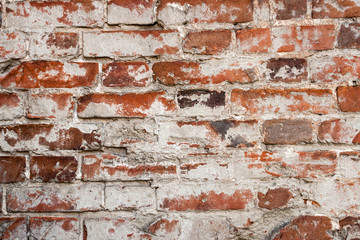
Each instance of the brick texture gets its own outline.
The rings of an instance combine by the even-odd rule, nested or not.
[[[35,240],[45,239],[88,240],[140,239],[147,240],[230,240],[351,240],[360,239],[360,120],[360,0],[40,0],[2,0],[0,7],[0,239]]]

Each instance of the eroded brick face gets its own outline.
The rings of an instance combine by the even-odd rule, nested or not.
[[[360,0],[40,0],[3,0],[0,5],[0,239],[13,240],[113,240],[117,239],[148,240],[265,240],[360,240],[360,53]]]

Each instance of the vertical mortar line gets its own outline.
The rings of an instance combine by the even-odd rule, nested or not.
[[[83,214],[79,214],[79,224],[80,224],[79,228],[80,232],[79,236],[79,240],[84,240],[84,219],[82,215]]]
[[[306,18],[312,19],[312,0],[307,0],[307,7]]]
[[[6,0],[1,0],[1,31],[2,33],[2,29],[7,27],[6,24],[7,26],[6,19]]]
[[[25,155],[25,179],[29,181],[30,179],[30,162],[31,156],[30,151],[29,153]]]
[[[8,213],[6,207],[6,188],[5,186],[7,185],[3,186],[2,187],[2,212],[4,215],[8,215]]]
[[[82,161],[83,155],[81,155],[78,153],[76,153],[77,160],[78,164],[77,170],[77,174],[76,174],[78,179],[81,181],[82,181]]]

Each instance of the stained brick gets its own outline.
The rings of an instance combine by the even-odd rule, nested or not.
[[[166,97],[165,92],[150,92],[146,93],[131,93],[122,95],[112,94],[106,94],[96,93],[82,96],[79,100],[78,112],[79,116],[84,118],[99,117],[144,117],[154,115],[165,115],[175,111],[175,106],[174,101]]]
[[[0,85],[7,88],[11,87],[20,88],[61,88],[88,87],[94,84],[98,71],[98,63],[92,63],[60,62],[44,61],[34,61],[30,62],[24,62],[17,66],[12,68],[9,72],[0,76]]]
[[[155,13],[154,9],[155,5],[155,0],[135,0],[137,1],[131,0],[108,0],[108,24],[137,24],[141,25],[152,24],[155,20]]]
[[[258,204],[260,208],[265,208],[270,210],[275,209],[286,206],[290,200],[293,196],[293,195],[289,189],[285,188],[278,188],[274,189],[269,189],[266,193],[266,194],[259,192],[258,194],[259,204]]]
[[[291,1],[283,0],[275,0],[274,3],[274,10],[276,15],[276,19],[281,20],[285,20],[294,18],[298,18],[305,17],[307,9],[307,1],[305,0],[295,0]]]
[[[178,61],[174,62],[158,62],[154,64],[152,69],[154,73],[154,77],[166,85],[170,85],[181,84],[185,85],[208,84],[218,84],[227,82],[234,83],[246,83],[253,82],[257,80],[255,73],[252,67],[247,66],[243,66],[243,64],[237,62],[213,60],[201,63],[193,62],[182,62]]]
[[[349,117],[345,119],[334,119],[325,121],[320,124],[319,128],[318,137],[321,142],[337,143],[348,144],[360,144],[360,124],[358,123],[358,119]]]
[[[266,80],[274,82],[290,82],[288,83],[306,81],[308,76],[307,67],[307,60],[299,58],[272,58],[267,61],[264,61],[264,71],[263,75]]]
[[[354,0],[341,1],[323,0],[313,0],[312,2],[313,6],[312,17],[315,18],[342,18],[359,17],[360,15],[360,4],[358,1]]]
[[[74,180],[76,176],[76,173],[78,164],[75,158],[71,156],[32,156],[30,162],[30,178],[37,181],[44,182],[49,182],[53,181],[58,182],[70,182]]]
[[[211,23],[215,22],[224,23],[236,23],[253,21],[253,1],[251,0],[235,1],[227,0],[220,2],[213,0],[200,1],[200,0],[193,1],[175,0],[163,0],[159,6],[158,11],[158,19],[165,23],[166,25],[181,24],[187,21],[191,23]],[[187,6],[188,10],[184,7]]]
[[[30,56],[34,59],[48,59],[66,57],[74,57],[78,53],[79,41],[79,37],[78,33],[72,32],[48,32],[44,33],[35,33],[31,35],[30,46]]]
[[[16,59],[25,57],[26,55],[26,40],[27,38],[25,34],[20,32],[14,31],[2,31],[0,34],[0,59],[8,59],[12,58]]]
[[[308,143],[313,140],[312,132],[313,132],[312,122],[309,120],[303,120],[278,119],[274,120],[268,120],[264,122],[263,126],[264,142],[267,144],[291,144]]]
[[[353,23],[351,24],[342,24],[340,28],[340,31],[338,37],[338,46],[341,48],[360,48],[360,24]],[[360,10],[360,5],[359,7],[359,12]]]
[[[270,30],[269,28],[261,28],[257,29],[250,29],[238,30],[236,33],[237,42],[237,46],[240,50],[241,52],[252,53],[268,52],[272,46],[272,42]]]
[[[222,30],[212,31],[209,30],[205,31],[190,32],[186,37],[184,43],[183,48],[185,52],[191,52],[199,54],[215,54],[220,53],[230,47],[231,39],[231,31],[226,30]]]
[[[7,189],[7,209],[11,212],[47,212],[82,211],[92,211],[101,210],[103,190],[102,185],[98,184],[93,184],[81,185],[75,184],[77,185],[67,185],[49,186],[45,185],[41,187],[15,187]]]
[[[80,235],[80,222],[77,218],[67,217],[31,217],[29,226],[31,234],[29,238],[39,239],[43,238],[44,239],[71,240],[79,239]]]
[[[5,92],[0,93],[0,120],[10,120],[16,118],[18,118],[24,115],[24,105],[21,95],[20,97],[17,93]]]
[[[180,48],[180,40],[177,32],[172,30],[155,30],[153,31],[124,31],[102,32],[92,32],[84,33],[84,55],[87,57],[105,57],[128,56],[152,56],[177,53]]]
[[[27,239],[27,232],[26,219],[23,217],[1,217],[0,219],[1,233],[1,238],[4,240],[10,240],[14,239],[25,240]]]
[[[21,182],[25,180],[25,167],[26,165],[25,160],[26,162],[25,157],[19,156],[0,156],[0,182],[2,183]]]
[[[7,21],[8,26],[14,27],[29,28],[47,27],[80,26],[89,27],[102,26],[104,22],[103,15],[103,5],[102,1],[96,1],[72,0],[67,2],[57,0],[51,1],[38,2],[34,1],[18,2],[12,2],[6,5]]]
[[[234,89],[231,94],[231,100],[233,112],[237,114],[252,114],[280,113],[295,112],[308,112],[320,114],[324,114],[331,113],[334,109],[331,90],[323,89],[252,89],[250,90]]]

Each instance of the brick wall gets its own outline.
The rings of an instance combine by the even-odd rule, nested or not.
[[[299,240],[360,239],[360,86],[360,2],[356,0],[126,0],[53,0],[39,1],[1,0],[0,62],[0,239],[95,239],[180,239]]]

